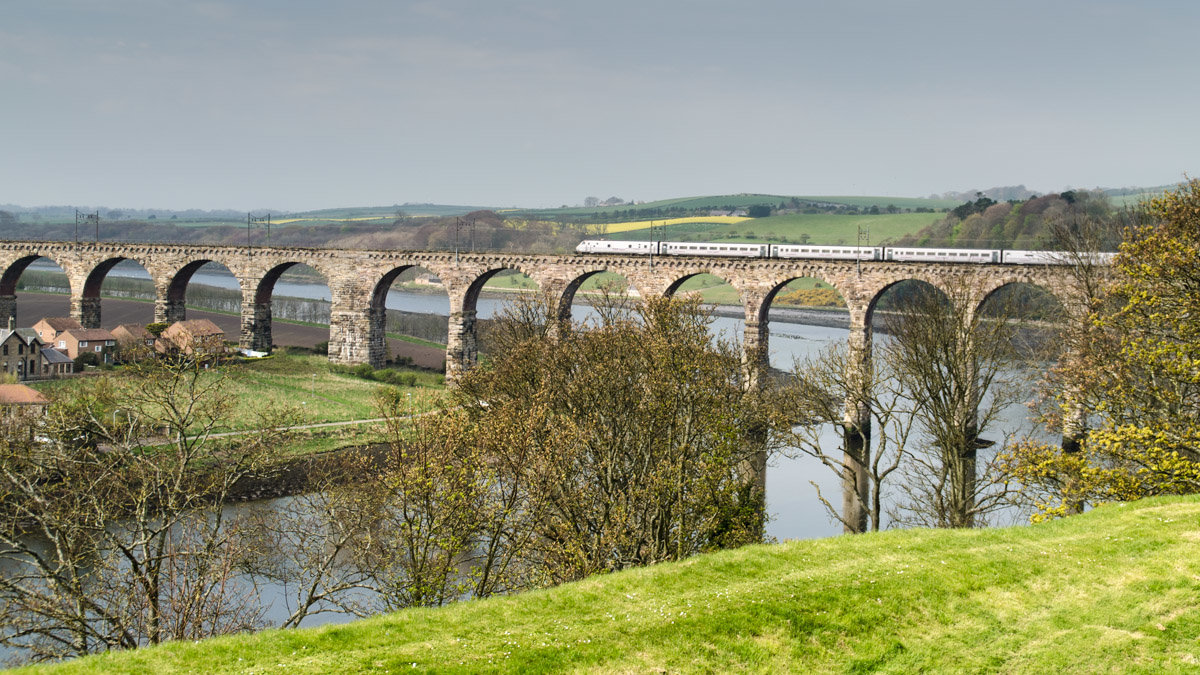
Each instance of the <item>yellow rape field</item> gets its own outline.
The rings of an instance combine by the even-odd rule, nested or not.
[[[662,226],[689,223],[706,223],[733,224],[752,219],[744,216],[696,216],[657,220],[649,220],[588,225],[588,232],[596,234],[606,233],[611,234],[635,230],[648,229],[652,226]]]
[[[379,215],[368,216],[345,218],[295,218],[273,219],[272,224],[280,225],[298,222],[346,222],[369,221],[381,220],[390,218],[391,216]]]

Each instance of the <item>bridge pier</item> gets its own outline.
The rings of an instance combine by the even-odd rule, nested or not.
[[[259,303],[243,299],[241,317],[241,327],[240,348],[268,352],[272,349],[271,302]]]
[[[160,323],[173,323],[186,320],[186,299],[183,294],[183,287],[177,290],[171,282],[155,282],[155,291],[154,321]]]
[[[15,293],[14,294],[0,295],[0,323],[0,327],[8,328],[10,322],[15,326],[17,307],[17,301]]]
[[[476,314],[475,309],[467,310],[455,310],[452,300],[447,345],[446,372],[446,382],[453,382],[460,374],[474,366],[477,361]]]
[[[91,296],[77,295],[73,293],[70,299],[70,316],[80,323],[83,328],[101,328],[101,300],[99,296]]]
[[[386,338],[386,323],[387,319],[385,306],[371,309],[367,315],[366,362],[376,369],[385,365],[388,354]],[[332,344],[332,326],[331,328],[331,346]]]
[[[347,365],[354,365],[368,363],[374,367],[382,367],[386,359],[386,345],[383,329],[379,330],[372,334],[371,326],[372,318],[367,312],[351,310],[331,310],[330,333],[328,345],[328,357],[331,362]]]

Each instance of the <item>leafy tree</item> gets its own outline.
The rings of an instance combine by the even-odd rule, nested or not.
[[[1020,447],[1006,458],[1012,475],[1038,509],[1037,518],[1062,516],[1087,504],[1152,495],[1190,493],[1200,489],[1200,357],[1200,312],[1196,312],[1200,289],[1200,181],[1194,180],[1135,210],[1108,283],[1089,285],[1084,324],[1068,368],[1059,369],[1058,400],[1065,420],[1083,410],[1091,411],[1095,427],[1083,433],[1078,446],[1064,450],[1031,443]]]
[[[528,516],[529,546],[545,580],[564,581],[599,572],[683,557],[700,551],[755,541],[761,537],[762,495],[751,467],[761,461],[762,446],[746,443],[768,425],[757,395],[745,380],[742,356],[736,345],[710,339],[708,319],[695,300],[651,299],[631,308],[614,301],[599,304],[596,324],[585,327],[558,323],[552,302],[518,303],[491,333],[491,365],[470,371],[461,379],[455,400],[471,421],[477,441],[496,456],[497,483],[530,486],[546,501]],[[493,436],[522,420],[537,420],[520,428],[523,440],[510,451]]]

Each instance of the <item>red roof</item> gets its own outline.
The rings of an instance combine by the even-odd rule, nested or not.
[[[41,393],[25,385],[17,384],[0,384],[0,404],[13,405],[44,405],[49,403],[48,399]]]
[[[91,329],[71,329],[63,332],[78,341],[91,341],[116,340],[109,330],[97,328]]]
[[[78,321],[69,317],[44,317],[38,323],[45,323],[51,328],[56,331],[63,331],[71,329],[81,329],[82,327]]]

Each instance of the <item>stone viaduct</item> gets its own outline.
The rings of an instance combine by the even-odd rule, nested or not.
[[[100,287],[107,273],[121,260],[134,260],[147,270],[155,286],[155,321],[171,322],[186,318],[185,291],[191,276],[208,261],[225,265],[239,282],[242,294],[240,347],[264,351],[271,347],[271,302],[274,285],[285,270],[299,263],[323,274],[331,291],[330,360],[336,363],[381,365],[385,356],[384,301],[391,284],[403,270],[419,265],[441,279],[449,296],[450,313],[446,368],[448,380],[476,361],[475,330],[476,303],[485,281],[502,270],[517,270],[531,277],[543,291],[558,299],[560,313],[568,316],[575,293],[587,278],[601,272],[619,273],[643,296],[670,295],[688,278],[707,272],[725,280],[739,292],[745,313],[744,350],[763,359],[769,346],[767,312],[774,297],[790,280],[815,277],[833,286],[847,302],[850,321],[848,343],[852,360],[869,367],[872,311],[881,293],[901,281],[918,280],[978,305],[999,288],[1020,282],[1048,289],[1070,311],[1073,303],[1073,276],[1066,266],[879,262],[698,257],[635,256],[579,254],[462,253],[423,251],[316,249],[197,245],[0,241],[0,318],[16,315],[15,283],[28,265],[40,256],[50,259],[64,269],[71,285],[70,313],[86,327],[99,327],[101,315]]]

